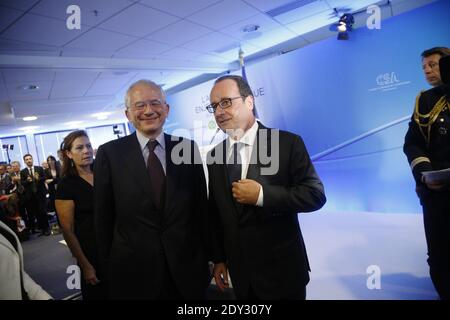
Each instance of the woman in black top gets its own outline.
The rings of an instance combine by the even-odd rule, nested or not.
[[[84,300],[101,299],[106,299],[106,291],[104,277],[99,274],[94,224],[93,199],[93,150],[86,132],[82,130],[77,130],[65,137],[62,146],[64,160],[64,164],[62,170],[62,178],[58,185],[55,204],[57,213],[63,230],[63,235],[69,248],[76,259],[81,270],[81,289]]]
[[[47,157],[47,163],[49,167],[49,168],[44,170],[47,186],[48,184],[49,199],[47,207],[47,212],[54,212],[55,210],[55,200],[57,185],[60,179],[60,169],[59,165],[57,165],[56,159],[55,157],[51,155]]]

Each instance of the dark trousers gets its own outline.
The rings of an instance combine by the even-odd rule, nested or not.
[[[80,266],[81,273],[81,277],[80,281],[81,287],[82,299],[87,301],[90,300],[106,300],[108,296],[107,285],[105,280],[99,272],[99,268],[96,268],[96,273],[97,277],[100,281],[98,284],[94,285],[87,284],[85,280],[84,279],[84,274]]]
[[[446,192],[433,192],[422,198],[423,215],[428,254],[428,262],[430,269],[430,275],[434,285],[441,299],[450,300],[450,192]]]
[[[298,288],[294,294],[289,294],[284,297],[280,298],[283,300],[306,300],[306,286],[302,286],[304,287]],[[236,298],[238,300],[263,300],[258,296],[250,284],[248,291],[246,295],[242,296],[237,295]]]
[[[162,286],[160,294],[158,298],[158,299],[165,300],[179,300],[183,299],[182,295],[180,293],[177,288],[172,276],[166,259],[164,259],[165,260],[164,273],[162,279]]]
[[[35,220],[37,220],[38,226],[43,232],[49,230],[49,224],[47,216],[45,209],[45,198],[41,199],[35,193],[32,197],[25,202],[25,207],[27,214],[27,219],[24,220],[30,230],[36,230],[36,225]]]

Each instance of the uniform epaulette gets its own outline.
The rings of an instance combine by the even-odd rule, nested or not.
[[[446,100],[446,95],[441,96],[428,113],[420,113],[420,99],[423,93],[423,90],[416,98],[415,108],[413,117],[415,121],[419,127],[421,133],[429,145],[430,141],[430,137],[431,127],[436,120],[438,116],[448,105],[447,98]],[[426,129],[426,132],[423,131]]]

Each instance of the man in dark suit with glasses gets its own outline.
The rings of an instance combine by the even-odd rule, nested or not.
[[[312,164],[302,139],[297,135],[289,132],[267,128],[256,120],[254,114],[254,97],[248,84],[241,76],[227,75],[216,80],[210,96],[211,105],[207,109],[214,114],[217,124],[229,137],[219,144],[208,154],[209,190],[209,214],[213,222],[213,256],[215,281],[221,290],[228,287],[228,269],[230,274],[237,299],[305,299],[310,269],[305,247],[298,220],[297,213],[315,211],[322,207],[326,200],[323,186]]]

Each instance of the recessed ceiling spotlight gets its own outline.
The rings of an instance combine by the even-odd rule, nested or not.
[[[34,91],[39,90],[39,86],[37,85],[23,85],[25,86],[21,86],[20,89],[27,91]]]
[[[242,31],[245,33],[249,33],[257,31],[259,28],[260,30],[260,26],[255,24],[250,24],[243,27]]]
[[[35,116],[26,116],[28,117],[24,117],[23,120],[24,121],[32,121],[37,120],[37,117]]]

